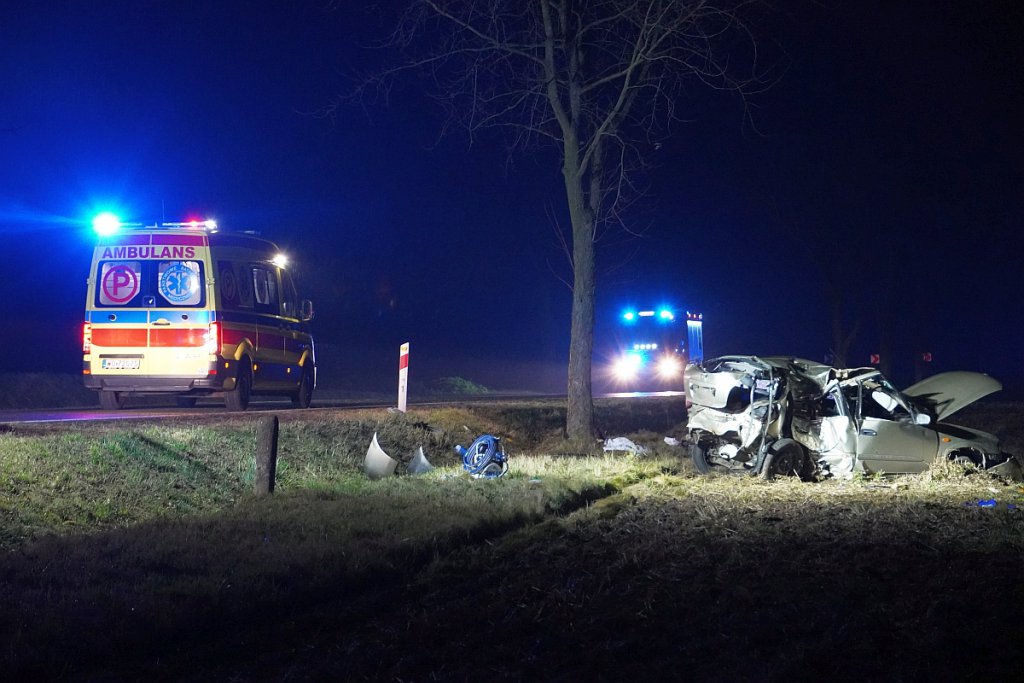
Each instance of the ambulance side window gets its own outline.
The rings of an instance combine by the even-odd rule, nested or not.
[[[284,316],[297,319],[299,318],[299,301],[295,287],[289,272],[282,270],[280,271],[282,288],[282,312]]]
[[[252,268],[254,294],[257,311],[275,314],[280,313],[276,277],[276,273],[260,266]]]

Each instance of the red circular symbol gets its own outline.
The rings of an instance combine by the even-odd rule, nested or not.
[[[139,290],[139,282],[138,275],[129,266],[119,265],[113,267],[104,274],[102,281],[102,288],[104,296],[111,302],[121,304],[129,301],[136,296]]]

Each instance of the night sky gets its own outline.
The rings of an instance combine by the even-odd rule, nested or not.
[[[442,115],[415,77],[398,84],[387,103],[347,104],[332,121],[309,115],[353,85],[348,76],[386,63],[394,54],[365,47],[386,36],[400,2],[368,3],[110,2],[3,3],[0,7],[0,230],[5,257],[0,285],[8,310],[0,334],[0,371],[76,371],[81,367],[79,335],[91,245],[88,222],[98,210],[112,209],[125,219],[149,223],[208,215],[229,230],[255,230],[281,245],[293,260],[302,293],[315,301],[322,384],[393,384],[399,343],[412,341],[412,370],[501,383],[487,368],[555,368],[536,385],[560,384],[568,351],[569,274],[555,235],[555,222],[566,223],[557,158],[547,149],[509,159],[498,133],[470,141],[457,131],[441,138]],[[705,314],[705,353],[793,354],[822,361],[831,344],[825,278],[842,281],[862,308],[862,327],[852,346],[850,365],[866,364],[878,347],[880,320],[893,328],[892,367],[898,384],[912,380],[914,353],[933,352],[932,370],[981,370],[1002,380],[1010,394],[1022,394],[1019,231],[1024,213],[1022,11],[1015,2],[805,2],[771,15],[759,29],[781,77],[774,87],[752,99],[749,119],[735,96],[692,88],[682,102],[674,135],[656,154],[644,197],[626,217],[643,238],[601,243],[595,363],[609,355],[614,321],[623,306],[668,303]]]

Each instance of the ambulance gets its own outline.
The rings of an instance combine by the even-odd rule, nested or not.
[[[313,303],[299,297],[285,257],[275,244],[247,233],[218,232],[215,221],[167,223],[145,227],[124,225],[111,215],[101,215],[93,222],[98,236],[87,281],[87,298],[83,329],[83,372],[85,387],[98,391],[102,408],[121,409],[129,396],[172,395],[181,406],[193,406],[199,396],[221,395],[230,410],[246,410],[252,394],[287,396],[296,407],[309,407],[316,382],[316,362],[309,322],[313,317]]]

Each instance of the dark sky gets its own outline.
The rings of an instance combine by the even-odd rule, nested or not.
[[[473,376],[459,361],[474,354],[495,365],[537,361],[556,365],[567,356],[569,295],[552,219],[562,217],[559,171],[547,151],[507,159],[498,136],[469,143],[458,133],[439,139],[442,117],[413,79],[399,86],[388,105],[343,107],[333,122],[307,115],[350,86],[345,75],[387,60],[389,53],[365,49],[394,24],[388,8],[368,10],[365,3],[111,2],[3,3],[0,10],[0,230],[6,263],[0,286],[10,311],[0,334],[0,371],[36,369],[76,371],[90,244],[87,222],[99,209],[114,208],[124,218],[148,222],[208,214],[228,229],[254,229],[282,245],[296,263],[300,286],[318,307],[315,328],[328,371],[347,378],[356,367],[390,377],[399,342],[411,340],[418,360],[442,374]],[[932,350],[935,370],[976,368],[1021,390],[1018,234],[1022,216],[1022,16],[1015,3],[835,1],[775,13],[760,29],[786,66],[777,85],[754,99],[749,122],[736,98],[693,88],[682,105],[683,122],[655,157],[647,194],[627,218],[644,237],[602,244],[596,355],[607,355],[611,322],[624,305],[667,302],[704,313],[706,353],[794,354],[822,360],[831,343],[824,274],[843,283],[864,308],[851,365],[879,350],[879,320],[894,328],[893,373],[908,381],[916,351]]]

